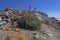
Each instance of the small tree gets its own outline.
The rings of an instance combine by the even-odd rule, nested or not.
[[[34,8],[34,11],[36,11],[36,8]]]
[[[31,4],[29,7],[29,10],[31,10]]]

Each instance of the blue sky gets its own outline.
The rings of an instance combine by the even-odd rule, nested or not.
[[[41,11],[46,13],[50,16],[53,16],[60,20],[60,0],[0,0],[0,9],[10,8],[22,10],[26,10],[24,9],[28,10],[28,8],[31,4],[32,10],[35,8],[37,9],[35,10]]]

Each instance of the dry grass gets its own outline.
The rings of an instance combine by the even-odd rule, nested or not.
[[[12,35],[7,37],[6,40],[29,40],[25,35],[25,34],[21,32],[21,33],[16,34],[18,35]]]
[[[10,36],[9,36],[4,40],[18,40],[18,38],[14,35]]]
[[[7,27],[3,30],[7,31],[11,31],[11,28],[9,27]]]
[[[16,28],[18,27],[17,23],[14,23],[14,24],[10,26]]]

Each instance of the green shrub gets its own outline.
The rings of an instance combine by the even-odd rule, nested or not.
[[[39,30],[41,28],[41,24],[39,19],[29,15],[26,21],[25,21],[28,29],[35,30]]]
[[[18,22],[19,27],[22,28],[33,30],[39,30],[41,27],[41,23],[39,19],[38,20],[37,16],[32,13],[26,13],[25,17],[24,15],[22,15],[22,19],[19,21]]]

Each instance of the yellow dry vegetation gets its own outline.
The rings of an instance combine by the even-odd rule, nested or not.
[[[29,40],[25,35],[25,34],[21,32],[22,33],[15,34],[17,35],[12,35],[7,37],[6,40]]]
[[[9,27],[7,27],[3,30],[7,31],[11,31],[11,28]]]
[[[4,40],[17,40],[17,37],[14,35],[10,36],[9,36]]]
[[[60,25],[56,22],[53,22],[53,24],[56,28],[57,27]]]
[[[15,24],[11,25],[11,27],[17,28],[18,24],[17,26],[17,23],[13,23]]]

